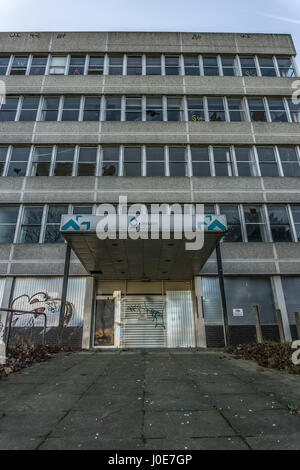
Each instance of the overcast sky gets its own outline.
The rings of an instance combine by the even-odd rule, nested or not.
[[[0,31],[42,31],[57,30],[61,31],[80,30],[107,31],[111,30],[128,31],[183,31],[206,32],[243,32],[288,33],[292,34],[298,51],[300,54],[300,0],[131,0],[0,0]]]

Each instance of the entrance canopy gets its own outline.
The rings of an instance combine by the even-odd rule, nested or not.
[[[171,224],[170,237],[164,238],[165,232],[159,223],[157,239],[151,239],[151,233],[146,240],[145,229],[141,226],[137,231],[141,238],[133,239],[117,225],[115,239],[100,239],[97,233],[97,225],[103,220],[103,216],[85,215],[63,215],[61,222],[61,232],[87,271],[101,279],[114,280],[120,279],[137,280],[154,280],[161,279],[180,280],[191,279],[197,275],[227,230],[225,215],[204,215],[201,222],[197,222],[194,215],[193,225],[203,238],[202,249],[186,250],[186,243],[192,243],[192,239],[186,239],[183,232],[182,239],[176,239],[177,235],[173,224]],[[131,218],[129,224],[133,222]]]

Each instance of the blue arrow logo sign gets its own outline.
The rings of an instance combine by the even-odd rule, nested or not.
[[[84,216],[78,215],[74,218],[72,218],[65,223],[61,228],[62,231],[66,231],[71,229],[75,231],[79,231],[81,230],[81,226],[86,226],[86,228],[87,232],[90,228],[90,222],[88,221],[84,221],[79,223],[79,219],[80,219]]]

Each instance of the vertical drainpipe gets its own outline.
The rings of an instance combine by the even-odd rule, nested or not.
[[[223,326],[224,336],[224,341],[226,347],[230,344],[229,334],[228,321],[228,316],[226,298],[224,282],[224,278],[223,271],[220,244],[218,243],[216,247],[216,253],[218,272],[220,290],[222,309]]]

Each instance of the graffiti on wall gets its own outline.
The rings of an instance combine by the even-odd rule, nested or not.
[[[43,326],[43,319],[41,314],[46,314],[47,318],[47,326],[58,326],[61,306],[61,299],[57,297],[53,297],[46,292],[37,292],[30,296],[26,294],[24,294],[17,297],[11,302],[11,309],[24,310],[35,314],[33,315],[25,315],[27,314],[19,315],[15,314],[12,322],[12,326],[17,327],[36,327]],[[71,322],[74,312],[74,307],[72,303],[66,300],[66,303],[64,317],[64,327],[67,327]]]
[[[146,316],[150,317],[152,320],[156,329],[158,327],[165,328],[164,318],[163,311],[156,309],[151,306],[147,305],[147,303],[145,303],[143,304],[130,305],[128,308],[129,311],[138,313],[139,317],[142,319]]]

